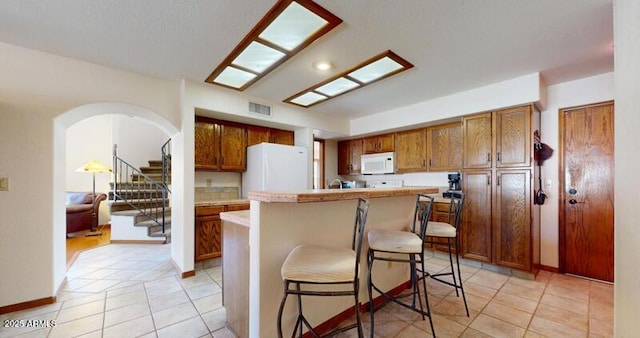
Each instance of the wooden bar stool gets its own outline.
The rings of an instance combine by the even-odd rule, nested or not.
[[[368,254],[368,289],[371,320],[371,335],[374,335],[374,311],[373,290],[375,290],[388,300],[421,314],[423,320],[428,316],[433,335],[435,335],[428,299],[425,281],[422,277],[422,284],[426,306],[426,310],[423,306],[422,298],[420,297],[419,278],[423,276],[425,270],[424,265],[424,238],[429,221],[433,204],[433,198],[427,195],[419,194],[416,200],[415,210],[411,229],[406,231],[394,230],[372,229],[368,234],[369,249]],[[390,295],[377,287],[372,280],[372,272],[375,261],[402,262],[410,264],[410,293],[404,293],[397,296]],[[400,300],[408,296],[412,298],[411,302]],[[418,277],[417,263],[421,266],[421,273]]]
[[[368,200],[358,198],[351,248],[347,248],[307,245],[298,245],[289,253],[282,266],[281,273],[284,284],[284,294],[278,311],[278,336],[282,338],[282,316],[287,297],[291,294],[297,296],[298,315],[295,326],[292,332],[292,337],[298,332],[300,338],[303,334],[303,325],[316,337],[320,337],[305,317],[302,310],[302,296],[353,296],[355,300],[356,318],[356,323],[335,330],[328,335],[331,335],[357,327],[359,337],[363,337],[360,312],[360,303],[358,298],[359,288],[359,265],[362,246],[362,242],[369,204]],[[315,287],[319,285],[348,285],[348,289],[325,291],[318,291]],[[302,290],[303,285],[314,286],[314,290]]]

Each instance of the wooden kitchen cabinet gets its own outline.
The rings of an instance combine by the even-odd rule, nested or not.
[[[349,140],[343,141],[338,142],[338,175],[345,175],[357,173],[360,173],[361,169],[361,156],[363,153],[363,144],[362,139],[357,139],[353,140]]]
[[[249,210],[249,204],[236,204],[195,207],[195,261],[199,261],[214,258],[221,257],[222,251],[222,223],[220,217],[220,213],[226,211]]]
[[[266,127],[251,125],[246,125],[247,133],[247,146],[251,146],[257,144],[264,143],[262,142],[270,143],[274,143],[286,145],[294,145],[294,132],[292,131]]]
[[[460,123],[447,124],[434,126],[427,128],[427,143],[428,171],[434,172],[437,171],[459,171],[462,166],[462,129]]]
[[[532,152],[531,137],[531,106],[522,106],[503,110],[495,112],[495,118],[496,164],[496,168],[525,167],[530,167],[532,160],[531,156]]]
[[[483,169],[492,167],[492,112],[463,117],[463,168],[468,169]]]
[[[389,152],[393,152],[395,148],[395,139],[393,133],[388,133],[390,134],[379,135],[363,138],[363,151],[365,154],[376,153]]]
[[[461,235],[461,251],[463,257],[485,262],[492,262],[492,187],[491,183],[492,177],[492,170],[477,170],[475,171],[464,171],[462,177],[462,189],[465,194],[465,199],[463,209],[463,213]]]
[[[195,169],[209,171],[246,171],[246,142],[245,126],[237,123],[222,121],[196,116],[194,141]]]
[[[222,232],[222,224],[219,214],[225,210],[224,206],[209,206],[205,207],[196,207],[195,212],[195,261],[199,261],[212,258],[220,257],[222,250],[221,244]]]
[[[521,270],[532,271],[539,258],[533,255],[533,245],[539,241],[536,237],[539,232],[539,218],[533,216],[533,203],[532,174],[534,170],[532,158],[534,128],[539,128],[539,113],[530,105],[470,116],[463,118],[463,156],[462,187],[466,197],[463,213],[462,228],[462,253],[463,257]]]
[[[529,271],[532,267],[531,257],[532,253],[531,228],[531,212],[532,206],[531,195],[531,170],[497,170],[496,175],[495,216],[493,225],[494,261],[499,265]]]
[[[395,133],[396,172],[399,173],[427,171],[426,154],[427,142],[426,131],[425,127],[420,129],[417,129],[399,132]]]

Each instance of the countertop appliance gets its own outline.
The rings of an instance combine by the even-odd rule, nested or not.
[[[459,192],[462,190],[461,187],[461,178],[460,173],[451,173],[449,174],[448,175],[448,180],[449,184],[448,191],[443,193],[443,197],[448,198],[452,196],[452,193]]]
[[[305,190],[309,189],[308,184],[308,152],[306,148],[297,146],[292,146],[270,143],[263,143],[247,147],[247,170],[242,175],[242,194],[243,198],[247,198],[249,191],[290,192]]]
[[[389,174],[394,173],[395,163],[395,156],[394,152],[387,152],[383,153],[368,154],[361,155],[361,173],[366,175],[367,174]]]

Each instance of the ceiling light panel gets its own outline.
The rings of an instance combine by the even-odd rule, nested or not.
[[[287,98],[282,102],[298,105],[306,108],[357,89],[384,79],[414,67],[413,65],[393,52],[388,50],[363,62],[356,66],[324,81],[308,88]],[[320,96],[324,99],[310,100],[299,98],[315,97],[315,95]]]
[[[204,82],[220,85],[237,90],[244,90],[314,41],[340,24],[342,20],[311,0],[279,0],[250,32],[209,76]]]

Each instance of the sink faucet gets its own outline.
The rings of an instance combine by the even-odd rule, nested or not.
[[[334,184],[336,182],[338,183],[339,189],[342,189],[342,181],[339,179],[337,178],[333,180],[329,183],[328,188],[330,189]]]

